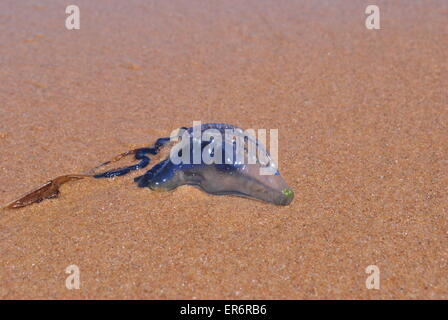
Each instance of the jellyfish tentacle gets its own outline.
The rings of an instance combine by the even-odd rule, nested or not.
[[[112,159],[103,163],[87,172],[83,174],[73,174],[56,177],[55,179],[50,180],[3,207],[0,209],[15,209],[27,206],[31,204],[40,202],[46,199],[57,198],[60,193],[60,187],[64,184],[71,181],[86,178],[110,178],[127,174],[132,171],[144,168],[150,163],[150,159],[146,154],[157,155],[163,146],[164,147],[170,140],[170,138],[159,138],[152,147],[145,147],[132,150],[119,154]],[[134,155],[135,160],[140,160],[139,163],[127,167],[109,170],[105,172],[95,174],[96,170],[112,163],[117,162],[130,155]]]
[[[132,171],[137,170],[144,168],[149,164],[150,160],[146,155],[150,151],[146,150],[150,148],[142,148],[129,151],[124,155],[134,154],[134,158],[137,160],[140,160],[140,162],[136,164],[127,167],[117,168],[93,175],[94,178],[111,178],[124,175]],[[117,161],[124,157],[120,155]],[[104,163],[107,164],[116,161],[111,161]]]
[[[146,154],[156,155],[159,153],[160,149],[170,141],[170,138],[158,138],[153,147],[147,147],[135,149],[121,154],[116,157],[110,161],[104,163],[95,169],[99,168],[112,162],[118,161],[124,157],[133,154],[135,159],[140,161],[139,163],[126,167],[119,168],[110,170],[100,173],[92,175],[95,178],[111,178],[124,175],[132,171],[139,170],[146,167],[150,163],[150,159]]]

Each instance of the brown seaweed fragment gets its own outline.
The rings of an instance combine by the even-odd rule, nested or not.
[[[49,181],[27,193],[18,199],[13,201],[4,207],[7,209],[12,209],[19,208],[27,206],[31,204],[40,202],[46,199],[57,198],[60,192],[59,188],[64,184],[70,181],[82,179],[86,177],[91,177],[88,175],[63,175]]]

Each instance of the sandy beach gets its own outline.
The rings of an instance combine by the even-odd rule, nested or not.
[[[283,177],[294,190],[296,199],[287,207],[236,197],[210,195],[187,185],[172,192],[160,193],[137,187],[133,180],[141,171],[113,179],[82,180],[62,186],[60,197],[19,209],[0,211],[0,299],[448,299],[448,2],[443,0],[413,1],[375,1],[381,11],[381,30],[367,30],[365,9],[372,1],[292,1],[241,1],[143,0],[71,1],[80,8],[80,30],[66,30],[66,1],[2,0],[0,6],[0,206],[58,175],[84,172],[126,150],[149,145],[180,126],[191,126],[193,121],[229,123],[244,128],[279,129],[279,166]],[[66,267],[75,264],[80,269],[80,290],[66,289]],[[366,289],[367,266],[379,266],[381,289]]]

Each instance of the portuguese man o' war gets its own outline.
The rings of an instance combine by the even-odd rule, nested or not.
[[[183,185],[192,185],[210,194],[217,195],[232,195],[260,200],[278,205],[289,205],[293,199],[294,193],[281,176],[274,161],[259,141],[239,128],[231,125],[219,123],[197,125],[189,128],[180,128],[169,137],[158,139],[152,147],[140,148],[123,153],[93,169],[89,173],[60,176],[46,183],[7,205],[5,208],[18,208],[47,199],[57,197],[59,193],[59,187],[68,181],[86,178],[111,178],[124,175],[147,167],[150,162],[150,156],[166,156],[144,174],[134,179],[138,186],[142,188],[146,187],[155,191],[169,191]],[[110,170],[100,173],[93,173],[100,168],[133,154],[138,163],[127,167]]]

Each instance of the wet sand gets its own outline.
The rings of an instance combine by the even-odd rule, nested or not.
[[[151,144],[180,126],[191,126],[193,120],[230,123],[245,128],[279,129],[279,163],[282,174],[297,196],[289,207],[281,207],[241,198],[211,196],[191,187],[182,187],[171,193],[157,193],[135,187],[132,179],[137,173],[112,180],[78,181],[63,187],[61,197],[18,210],[0,212],[0,298],[5,299],[22,298],[79,299],[91,298],[148,299],[360,299],[448,298],[448,130],[447,70],[448,8],[447,1],[375,1],[381,10],[381,30],[366,30],[364,10],[370,1],[92,1],[76,0],[81,12],[81,30],[65,30],[65,3],[58,1],[0,1],[0,197],[2,206],[21,194],[58,175],[83,172],[126,150]],[[81,290],[67,290],[65,268],[75,263],[81,271]],[[381,290],[366,290],[366,266],[377,265],[381,273]]]

